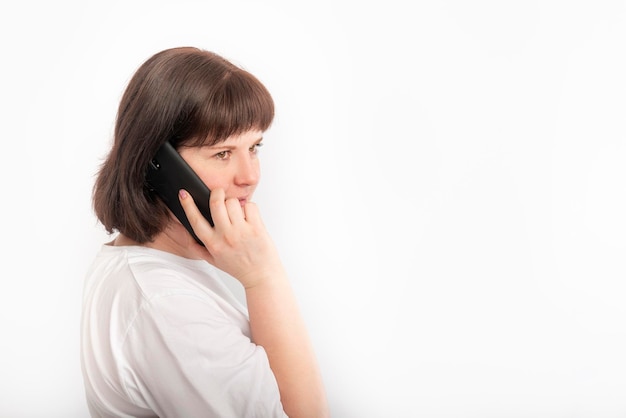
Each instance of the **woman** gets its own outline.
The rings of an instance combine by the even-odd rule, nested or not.
[[[101,248],[86,279],[82,326],[82,367],[89,409],[93,417],[263,417],[288,416],[326,417],[328,413],[323,387],[312,349],[284,270],[276,250],[251,199],[259,180],[258,148],[274,117],[274,104],[268,91],[254,76],[213,53],[193,48],[173,48],[156,53],[135,72],[120,102],[112,147],[98,174],[93,193],[94,212],[109,233],[117,233],[114,240]],[[168,140],[211,191],[209,205],[214,227],[201,215],[190,193],[180,190],[180,202],[201,246],[146,183],[146,172],[154,154]],[[245,289],[247,309],[236,300],[219,279],[223,271],[238,279]]]

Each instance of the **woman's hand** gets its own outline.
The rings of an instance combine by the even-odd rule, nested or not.
[[[282,265],[275,247],[262,221],[257,206],[249,201],[243,208],[237,198],[226,199],[224,189],[216,189],[211,192],[209,205],[214,223],[213,228],[199,211],[190,194],[182,189],[179,194],[180,202],[195,233],[201,239],[209,253],[210,257],[209,261],[217,267],[239,280],[246,289],[256,286],[261,283],[269,281],[282,274]]]

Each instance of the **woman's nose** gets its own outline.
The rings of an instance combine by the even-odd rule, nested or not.
[[[259,164],[258,159],[254,156],[249,156],[241,159],[236,171],[235,181],[237,185],[242,186],[255,185],[258,183],[260,175]]]

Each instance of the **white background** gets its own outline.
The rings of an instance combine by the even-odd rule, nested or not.
[[[473,417],[626,417],[626,76],[626,5],[624,1],[284,1],[180,1],[22,2],[4,3],[0,15],[2,242],[0,309],[0,417],[86,417],[79,363],[79,320],[83,275],[101,243],[108,239],[91,212],[90,197],[94,174],[109,145],[118,101],[131,74],[150,55],[169,46],[193,45],[218,52],[257,75],[274,94],[278,116],[262,150],[263,178],[256,199],[288,268],[319,357],[334,418]]]

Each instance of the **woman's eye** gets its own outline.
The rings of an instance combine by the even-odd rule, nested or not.
[[[254,154],[258,153],[258,149],[263,145],[261,142],[250,147],[249,151]]]
[[[220,160],[227,160],[230,155],[230,151],[223,151],[216,154],[215,155],[216,158]]]

